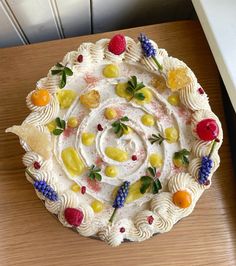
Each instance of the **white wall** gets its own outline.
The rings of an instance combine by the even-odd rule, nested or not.
[[[194,11],[190,0],[0,0],[0,47],[4,47],[13,46],[69,37],[130,27],[141,25],[157,23],[166,21],[191,18]]]

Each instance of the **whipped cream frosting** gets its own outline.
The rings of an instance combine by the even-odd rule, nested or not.
[[[84,217],[80,226],[74,228],[80,235],[98,237],[112,246],[118,246],[126,239],[132,241],[143,241],[158,233],[162,233],[170,231],[175,223],[192,212],[197,201],[201,195],[210,186],[203,186],[196,182],[201,164],[201,157],[208,155],[211,147],[210,143],[200,140],[195,130],[197,123],[206,118],[214,118],[219,126],[219,140],[212,155],[213,167],[209,179],[211,179],[220,162],[218,154],[223,138],[222,128],[219,119],[211,110],[206,93],[200,94],[198,90],[200,85],[191,69],[182,61],[169,56],[166,50],[158,48],[157,44],[151,41],[157,52],[156,58],[163,67],[162,75],[166,78],[169,70],[179,67],[186,68],[191,83],[177,92],[182,106],[172,106],[167,99],[172,92],[168,89],[161,93],[157,88],[153,87],[153,80],[161,74],[152,58],[144,57],[142,51],[140,43],[136,43],[133,39],[126,37],[126,51],[120,55],[115,55],[108,50],[109,39],[103,39],[93,43],[82,43],[77,51],[72,51],[66,54],[61,63],[72,69],[74,76],[68,77],[66,86],[62,90],[68,89],[77,92],[77,97],[68,109],[61,109],[56,95],[59,90],[60,76],[51,74],[51,69],[46,77],[41,79],[37,83],[36,88],[46,88],[50,93],[50,101],[47,105],[42,107],[34,106],[31,102],[31,96],[34,91],[27,96],[26,103],[31,112],[23,123],[35,125],[41,132],[48,131],[46,125],[57,117],[67,120],[72,116],[78,117],[79,127],[71,132],[64,133],[59,136],[51,136],[52,140],[53,154],[48,160],[30,149],[26,142],[20,141],[26,152],[23,158],[23,163],[36,180],[44,180],[58,193],[59,197],[57,201],[50,201],[36,190],[38,197],[43,200],[48,211],[56,215],[61,223],[67,227],[73,227],[65,219],[64,212],[65,208],[77,208],[83,212]],[[126,180],[132,183],[137,181],[144,175],[149,164],[149,156],[152,152],[160,154],[163,160],[163,165],[158,169],[162,190],[157,194],[148,193],[121,208],[113,223],[108,222],[113,210],[112,205],[112,191]],[[69,173],[62,160],[61,153],[66,147],[73,147],[78,152],[85,167],[89,167],[100,158],[102,180],[98,185],[96,189],[90,185],[86,173],[74,177]],[[115,86],[120,82],[127,82],[129,77],[134,75],[149,88],[153,96],[151,103],[143,105],[118,97],[115,92]],[[129,117],[127,124],[132,130],[132,134],[125,135],[121,138],[115,137],[111,124],[106,122],[104,116],[104,110],[108,107],[114,108],[121,114]],[[175,143],[169,143],[165,141],[160,145],[152,144],[147,140],[153,134],[164,134],[164,129],[173,126],[178,130],[179,140]],[[130,157],[133,153],[139,157],[137,161],[128,160],[122,163],[114,161],[106,155],[105,150],[107,146],[118,147],[126,152]],[[190,162],[188,167],[181,172],[173,166],[172,158],[173,153],[185,148],[190,151]],[[98,90],[101,100],[99,106],[94,109],[88,109],[80,103],[79,96],[92,90]],[[191,195],[192,203],[188,208],[180,208],[173,203],[173,194],[178,191],[186,191]],[[116,64],[119,69],[119,78],[105,78],[102,74],[103,68],[108,64]],[[83,132],[95,133],[95,144],[90,146],[83,145],[81,140]],[[146,114],[151,114],[156,120],[154,127],[147,127],[141,123],[140,117]],[[119,169],[119,175],[115,178],[107,177],[104,172],[107,165],[116,165]],[[100,200],[105,206],[101,213],[95,213],[91,205],[92,200]],[[87,187],[86,194],[76,193],[70,189],[73,184]],[[34,162],[38,162],[42,166],[38,170],[33,167]],[[103,125],[103,131],[97,131],[97,123]],[[83,56],[83,62],[76,61],[79,55]],[[26,173],[27,179],[33,184],[32,178]]]

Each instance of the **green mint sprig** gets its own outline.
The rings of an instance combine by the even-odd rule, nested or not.
[[[188,157],[190,153],[188,150],[184,149],[183,149],[179,151],[174,153],[173,158],[173,159],[177,159],[181,160],[182,165],[187,166],[189,164],[189,160]]]
[[[55,135],[59,135],[65,130],[66,124],[65,120],[63,120],[58,117],[55,119],[56,125],[57,127],[54,129],[52,133]]]
[[[112,123],[112,125],[114,132],[117,136],[117,137],[121,138],[119,137],[123,136],[125,130],[128,130],[128,126],[125,124],[121,122],[124,122],[129,121],[129,118],[126,116],[125,116],[121,118]]]
[[[147,175],[141,177],[141,179],[140,179],[142,184],[140,188],[140,192],[143,194],[145,194],[148,189],[152,189],[151,190],[153,194],[157,194],[162,187],[161,183],[159,179],[156,179],[156,168],[154,167],[148,167],[147,170]]]
[[[65,65],[65,66],[59,63],[58,63],[55,65],[58,69],[51,70],[51,74],[54,75],[60,75],[61,77],[60,83],[59,86],[60,89],[65,87],[67,79],[67,76],[71,76],[73,75],[73,71]]]
[[[93,165],[89,168],[89,172],[88,177],[93,180],[101,181],[102,179],[102,177],[100,173],[98,173],[102,170],[94,165]]]
[[[134,98],[138,100],[144,100],[145,98],[144,94],[138,91],[145,87],[146,86],[142,83],[144,82],[139,82],[137,81],[137,77],[135,76],[131,76],[131,77],[128,82],[128,87],[127,85],[126,91],[129,95],[130,93],[131,98],[128,100],[130,101]]]
[[[151,135],[153,136],[147,139],[149,140],[151,144],[155,144],[153,143],[158,142],[159,145],[163,144],[161,143],[167,138],[165,138],[159,133],[158,135],[154,134]]]

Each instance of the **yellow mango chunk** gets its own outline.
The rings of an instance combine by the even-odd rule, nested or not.
[[[133,132],[133,131],[129,126],[126,130],[124,127],[123,132],[123,134],[127,135]]]
[[[77,118],[75,117],[70,117],[67,122],[67,125],[72,128],[76,128],[78,126],[79,122]]]
[[[82,142],[85,146],[89,146],[93,144],[94,143],[95,135],[94,133],[90,133],[84,132],[86,133],[82,133]]]
[[[179,137],[179,134],[177,129],[173,127],[168,127],[170,128],[166,128],[165,131],[165,137],[167,142],[169,143],[173,143],[177,141]]]
[[[128,100],[130,100],[132,96],[126,91],[127,85],[129,84],[125,83],[118,83],[116,86],[115,91],[118,96],[124,98]]]
[[[145,126],[149,126],[149,127],[154,125],[155,123],[155,121],[153,116],[149,114],[146,114],[141,117],[141,121]]]
[[[94,200],[91,205],[91,206],[95,213],[101,212],[103,210],[104,206],[104,204],[102,202],[98,200]]]
[[[73,176],[77,176],[82,174],[85,169],[85,167],[81,159],[76,151],[73,147],[70,147],[66,148],[62,151],[61,156],[64,164],[68,172]]]
[[[128,160],[128,154],[127,152],[115,147],[108,146],[105,150],[105,154],[111,159],[119,162],[124,162]]]
[[[179,95],[177,94],[173,94],[169,96],[168,99],[167,99],[170,104],[174,106],[179,106],[180,102]]]
[[[118,172],[118,170],[116,166],[108,166],[105,168],[105,172],[106,176],[110,177],[114,177],[117,176]]]
[[[75,185],[74,183],[71,187],[71,190],[74,192],[79,192],[81,189],[79,185],[75,183]]]
[[[100,102],[100,95],[98,91],[96,90],[92,90],[88,92],[82,95],[81,95],[79,99],[80,99],[81,104],[88,108],[97,108],[99,106]]]
[[[51,122],[46,125],[49,131],[52,132],[53,132],[54,129],[56,129],[57,125],[55,120],[52,120]]]
[[[117,65],[113,64],[108,64],[108,65],[104,67],[103,71],[103,75],[108,78],[115,78],[119,76],[119,69]]]
[[[57,96],[60,106],[60,108],[63,109],[69,108],[75,99],[77,95],[75,91],[71,90],[60,90],[57,92]]]
[[[106,119],[111,120],[116,118],[117,116],[117,111],[113,108],[106,108],[104,113],[104,117],[105,115]]]
[[[149,157],[149,161],[152,167],[160,168],[161,167],[163,163],[163,159],[161,154],[155,153],[151,154]]]
[[[191,80],[189,76],[188,75],[188,69],[185,67],[178,67],[180,68],[173,69],[168,71],[167,78],[167,85],[172,91],[176,91],[180,89],[185,87],[191,83]]]
[[[135,99],[135,101],[136,103],[141,105],[150,103],[153,97],[152,93],[149,88],[145,87],[141,89],[138,92],[143,94],[145,98],[143,99],[145,100],[141,100]]]

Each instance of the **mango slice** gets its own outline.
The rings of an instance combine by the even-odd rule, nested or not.
[[[76,151],[73,147],[67,147],[62,151],[61,156],[64,164],[68,172],[73,176],[77,176],[82,174],[85,169],[85,167],[81,159]]]
[[[60,106],[61,109],[64,109],[69,108],[75,99],[77,95],[75,91],[71,90],[61,90],[57,92],[57,96]]]
[[[105,153],[106,155],[113,160],[120,162],[124,162],[128,160],[128,154],[127,152],[115,147],[108,146],[107,148],[106,146]]]

